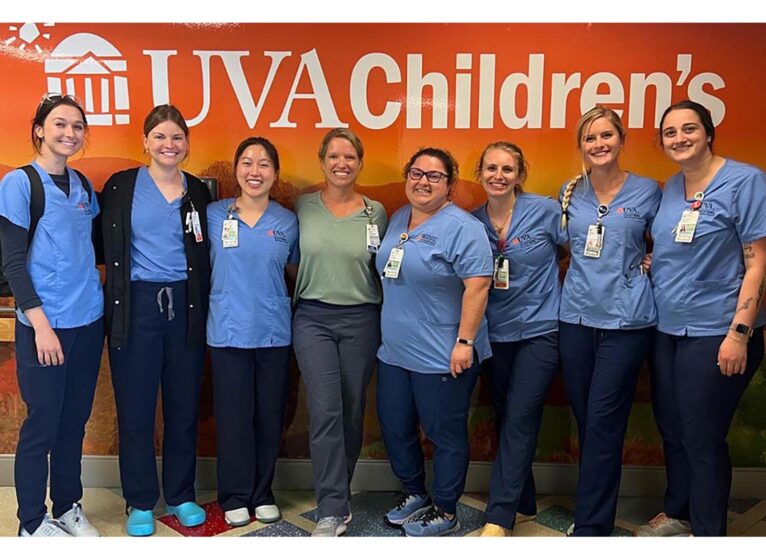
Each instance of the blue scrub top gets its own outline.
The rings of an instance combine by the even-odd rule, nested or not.
[[[402,245],[404,255],[398,278],[382,278],[383,302],[381,316],[382,344],[376,356],[383,362],[415,372],[427,374],[449,374],[451,353],[456,342],[461,315],[464,288],[463,279],[474,277],[491,276],[493,272],[492,252],[482,224],[468,213],[450,203],[425,222],[408,233],[409,239]],[[377,270],[382,274],[392,248],[400,244],[400,235],[407,232],[412,208],[408,205],[398,210],[391,218],[376,261]],[[481,362],[491,356],[486,318],[482,317],[479,329],[474,339],[474,346]]]
[[[95,255],[92,240],[92,220],[99,214],[99,205],[94,191],[89,202],[87,193],[76,172],[66,168],[70,185],[69,197],[56,186],[51,177],[36,163],[32,163],[42,180],[45,197],[45,208],[36,230],[27,258],[27,264],[32,283],[42,303],[42,307],[52,328],[74,328],[92,323],[103,315],[103,297],[99,274],[95,266]],[[31,187],[27,176],[21,169],[7,173],[0,184],[0,214],[14,224],[28,230],[30,225],[30,209]],[[19,321],[26,326],[32,326],[21,310],[17,309],[16,313]]]
[[[706,336],[725,335],[736,311],[739,293],[744,275],[743,244],[766,237],[766,174],[755,167],[727,159],[705,190],[692,243],[676,243],[673,231],[684,212],[694,200],[686,200],[684,176],[680,173],[673,176],[666,183],[660,207],[651,230],[654,244],[651,272],[659,315],[658,330],[673,335]],[[762,326],[766,321],[766,315],[762,305],[753,326]]]
[[[630,174],[609,206],[609,212],[602,220],[604,239],[600,259],[583,256],[589,226],[597,223],[597,210],[599,203],[591,186],[581,180],[573,192],[568,209],[568,232],[570,240],[571,262],[563,285],[560,309],[560,321],[604,329],[635,329],[656,325],[657,317],[651,283],[647,275],[641,273],[640,263],[646,252],[645,237],[660,204],[661,194],[657,181]]]
[[[229,208],[234,204],[234,197],[208,205],[207,211],[212,273],[209,312],[207,322],[207,343],[214,347],[261,348],[285,346],[291,344],[291,302],[285,283],[285,264],[298,262],[298,222],[295,214],[272,200],[264,213],[252,229],[235,214],[229,214]],[[222,242],[223,223],[230,215],[238,220],[238,246],[224,248]]]
[[[557,331],[560,296],[560,288],[558,258],[558,246],[567,242],[566,230],[560,227],[561,207],[557,201],[547,197],[528,193],[518,193],[510,225],[504,236],[505,246],[502,254],[509,262],[509,287],[505,290],[490,288],[487,312],[490,342],[513,342]],[[488,216],[485,204],[472,212],[484,225],[495,259],[501,254],[498,242],[498,236]]]
[[[185,225],[181,217],[182,196],[169,203],[165,198],[146,168],[142,166],[138,171],[132,203],[131,226],[131,281],[170,282],[187,280],[187,266],[183,235]],[[183,174],[184,189],[186,189],[186,179]]]

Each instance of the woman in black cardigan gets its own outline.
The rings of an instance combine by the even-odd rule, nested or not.
[[[188,127],[180,112],[170,104],[155,107],[145,119],[143,141],[150,165],[115,173],[103,188],[102,221],[106,269],[105,314],[109,353],[118,419],[120,471],[124,497],[128,506],[127,534],[146,537],[155,531],[152,511],[159,497],[154,444],[155,413],[158,390],[162,386],[164,430],[163,443],[163,491],[168,510],[186,527],[204,523],[205,511],[194,502],[198,402],[205,354],[205,327],[209,289],[209,266],[206,206],[210,201],[209,191],[199,179],[179,169],[188,154]]]

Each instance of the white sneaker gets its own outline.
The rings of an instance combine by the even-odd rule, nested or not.
[[[690,522],[669,517],[664,512],[657,515],[646,524],[638,528],[634,533],[635,536],[642,537],[665,537],[686,535],[691,535],[692,531]]]
[[[312,533],[312,537],[336,537],[340,536],[346,532],[347,526],[344,522],[344,517],[329,517],[320,518]]]
[[[51,519],[47,513],[44,517],[42,522],[36,530],[31,534],[24,528],[21,529],[20,536],[23,537],[70,537],[70,534],[66,532],[56,520]]]
[[[71,536],[78,537],[99,537],[100,535],[98,531],[89,521],[82,511],[82,506],[78,503],[74,503],[71,509],[57,519],[62,528]]]
[[[567,537],[572,537],[575,529],[575,524],[573,523],[571,523],[569,527],[567,529],[565,533]]]
[[[244,507],[243,507],[229,511],[225,511],[224,517],[227,524],[233,527],[241,527],[250,524],[251,520],[250,514],[248,508]]]
[[[266,505],[262,505],[255,508],[255,514],[256,520],[262,523],[270,523],[277,522],[281,517],[281,512],[277,505],[273,504]]]

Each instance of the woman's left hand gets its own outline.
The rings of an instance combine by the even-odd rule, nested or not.
[[[727,376],[731,376],[735,374],[743,374],[745,371],[747,356],[747,345],[748,339],[745,337],[741,340],[733,338],[731,335],[727,335],[724,339],[719,348],[718,357],[718,363],[721,373]]]
[[[450,372],[454,379],[455,378],[473,365],[473,354],[474,350],[472,346],[465,344],[456,343],[452,351],[450,361]]]

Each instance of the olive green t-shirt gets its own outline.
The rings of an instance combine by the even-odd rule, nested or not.
[[[375,268],[375,255],[367,250],[367,223],[377,224],[380,239],[384,235],[388,219],[383,206],[378,202],[364,198],[366,205],[372,209],[370,217],[364,209],[343,218],[335,218],[320,199],[320,191],[301,196],[297,199],[295,208],[299,220],[300,240],[300,261],[296,289],[296,299],[316,300],[337,305],[353,305],[367,303],[379,304],[382,298],[380,280]]]

